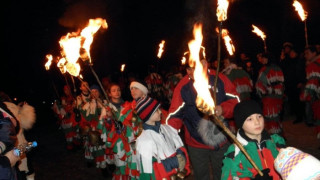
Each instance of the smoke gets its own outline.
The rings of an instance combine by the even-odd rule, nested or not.
[[[83,0],[79,1],[75,0],[66,0],[67,6],[65,13],[63,15],[59,20],[59,24],[65,27],[70,28],[81,28],[87,25],[89,19],[93,19],[98,17],[105,18],[106,14],[106,3],[102,0]]]

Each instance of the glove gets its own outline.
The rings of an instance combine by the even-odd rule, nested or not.
[[[267,168],[267,169],[262,170],[263,176],[261,176],[258,174],[256,175],[254,179],[251,180],[273,180],[273,177],[271,176],[269,176],[270,169]]]
[[[186,164],[186,160],[184,156],[181,154],[177,154],[176,156],[177,158],[179,167],[178,168],[181,173],[183,171]]]

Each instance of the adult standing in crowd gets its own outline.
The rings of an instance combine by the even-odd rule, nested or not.
[[[315,119],[316,121],[317,129],[316,127],[317,133],[317,138],[320,139],[320,110],[319,112],[320,106],[320,56],[317,52],[315,46],[310,46],[305,49],[305,55],[304,55],[307,62],[306,71],[306,77],[307,83],[306,81],[305,87],[302,93],[301,94],[300,99],[310,106],[310,110],[307,113],[307,117],[311,116],[310,118],[311,120]],[[312,118],[311,114],[312,112],[313,116]],[[309,122],[312,123],[314,122]]]
[[[221,130],[211,121],[204,118],[202,113],[197,109],[196,102],[197,93],[196,92],[193,85],[194,81],[194,68],[187,66],[186,70],[187,74],[177,85],[175,89],[169,110],[169,113],[167,119],[167,123],[176,129],[180,129],[184,124],[185,136],[185,141],[187,145],[194,173],[194,178],[203,180],[210,179],[210,163],[213,170],[213,176],[215,180],[220,179],[221,173],[223,155],[226,151],[229,144],[228,140]],[[234,86],[226,76],[219,73],[216,90],[217,103],[215,109],[217,115],[226,118],[231,118],[233,115],[233,108],[238,102],[234,95],[238,95]],[[210,69],[208,70],[210,90],[214,90],[214,78],[216,75],[216,71]],[[202,63],[206,66],[206,61],[202,59]]]
[[[283,47],[280,58],[280,64],[279,64],[283,72],[284,78],[285,79],[284,83],[285,89],[284,88],[284,93],[286,97],[284,104],[287,104],[289,107],[289,112],[293,113],[296,117],[294,123],[302,122],[304,113],[304,107],[303,103],[299,100],[300,89],[301,85],[305,80],[304,63],[300,60],[298,55],[294,49],[292,43],[286,42],[283,45]]]

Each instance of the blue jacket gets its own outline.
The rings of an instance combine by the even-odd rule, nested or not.
[[[9,160],[4,154],[13,149],[17,139],[16,135],[19,130],[19,124],[12,113],[10,112],[4,103],[0,101],[0,148],[1,146],[0,153],[0,179],[3,180],[16,180],[17,178],[15,167],[11,167],[10,161]],[[15,122],[16,126],[13,126]],[[10,118],[10,116],[12,117],[14,118]]]

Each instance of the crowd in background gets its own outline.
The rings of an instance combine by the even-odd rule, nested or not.
[[[157,71],[155,67],[150,68],[147,76],[142,78],[135,74],[130,73],[127,77],[121,76],[115,78],[107,77],[102,78],[103,87],[98,86],[95,82],[81,82],[80,94],[74,95],[70,86],[65,85],[63,89],[64,95],[54,103],[53,108],[58,121],[65,135],[68,150],[73,151],[84,149],[84,156],[88,166],[96,166],[106,176],[112,175],[114,179],[120,179],[141,178],[143,173],[147,166],[142,166],[143,157],[139,156],[140,150],[136,143],[142,133],[151,128],[148,123],[155,112],[159,112],[159,128],[175,128],[180,130],[181,124],[175,119],[189,119],[184,115],[177,113],[184,104],[190,103],[194,94],[188,89],[192,79],[193,73],[188,64],[173,68],[169,72]],[[320,46],[307,46],[302,53],[298,53],[291,42],[285,42],[280,56],[269,52],[260,53],[250,58],[246,52],[240,53],[238,57],[225,57],[219,65],[217,61],[206,62],[210,76],[214,77],[218,66],[221,67],[217,88],[225,90],[219,93],[216,113],[223,117],[227,126],[235,135],[239,128],[233,118],[233,108],[238,102],[252,99],[258,102],[262,107],[262,114],[265,119],[267,133],[278,134],[285,138],[285,133],[282,128],[282,122],[286,113],[295,116],[294,124],[302,122],[311,127],[315,126],[317,137],[320,139]],[[197,169],[194,155],[199,153],[199,149],[205,149],[210,142],[205,142],[204,138],[198,140],[199,133],[193,129],[191,121],[184,121],[185,128],[180,132],[181,140],[188,145],[188,153],[184,151],[182,143],[178,137],[174,142],[176,161],[169,158],[161,161],[166,171],[160,172],[154,172],[153,177],[170,177],[172,170],[177,169],[174,174],[181,173],[189,174],[189,154],[193,168]],[[226,139],[222,136],[212,147],[223,149]],[[14,116],[3,110],[3,118]],[[195,175],[201,177],[199,168]],[[196,108],[190,109],[190,117]],[[223,152],[219,156],[223,158]],[[182,134],[188,135],[183,138]],[[171,124],[168,127],[164,124]],[[162,151],[169,151],[167,148]],[[224,99],[219,99],[220,95]],[[3,99],[1,103],[7,101]],[[5,156],[2,152],[0,156]]]

